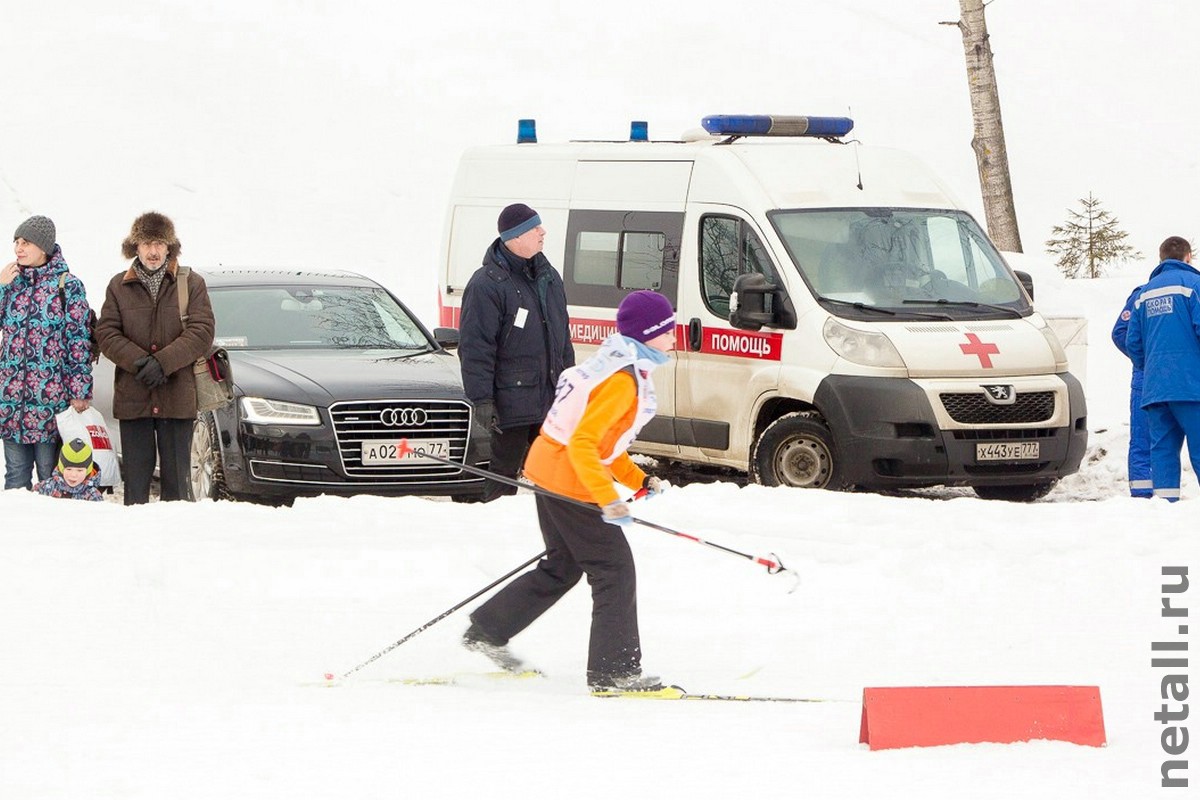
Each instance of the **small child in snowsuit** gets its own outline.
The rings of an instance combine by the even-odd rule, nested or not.
[[[62,446],[57,466],[50,477],[34,485],[33,490],[42,495],[62,498],[104,502],[98,486],[99,472],[93,461],[91,446],[82,439],[76,438]]]

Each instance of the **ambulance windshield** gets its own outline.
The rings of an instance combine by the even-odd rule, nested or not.
[[[824,210],[784,210],[772,212],[769,217],[787,247],[792,260],[818,299],[837,301],[840,313],[847,303],[895,310],[900,317],[935,310],[952,318],[979,318],[983,316],[1023,316],[1031,311],[1025,294],[977,223],[963,211],[889,208]]]

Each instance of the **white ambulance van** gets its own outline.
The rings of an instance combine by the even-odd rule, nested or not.
[[[450,199],[441,258],[441,325],[456,328],[462,291],[496,234],[497,215],[508,203],[525,202],[539,212],[546,232],[545,254],[564,276],[578,358],[615,330],[615,308],[630,290],[654,289],[667,296],[678,310],[678,349],[671,365],[655,372],[660,412],[635,443],[635,451],[667,460],[737,468],[764,485],[880,489],[942,485],[970,485],[980,497],[1026,501],[1044,496],[1061,476],[1077,472],[1087,441],[1085,396],[1056,335],[1032,304],[1032,282],[1019,280],[980,227],[925,165],[903,152],[843,142],[854,124],[847,118],[715,116],[681,141],[649,141],[638,122],[629,141],[540,144],[524,120],[517,144],[472,148],[462,156]]]

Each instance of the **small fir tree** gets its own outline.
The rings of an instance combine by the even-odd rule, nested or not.
[[[1101,201],[1089,192],[1088,198],[1080,199],[1081,210],[1068,209],[1069,217],[1065,224],[1052,227],[1052,238],[1046,241],[1047,253],[1057,257],[1056,264],[1067,278],[1087,277],[1094,278],[1103,276],[1107,264],[1142,258],[1142,253],[1127,243],[1128,233],[1119,229],[1119,220],[1108,211],[1101,207]]]

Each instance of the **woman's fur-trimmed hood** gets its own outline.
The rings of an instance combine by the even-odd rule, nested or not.
[[[168,245],[168,262],[176,260],[181,250],[181,244],[176,235],[173,223],[166,215],[156,212],[148,212],[136,218],[133,224],[130,233],[122,243],[122,253],[124,258],[131,259],[137,255],[137,247],[140,242],[161,241]]]

